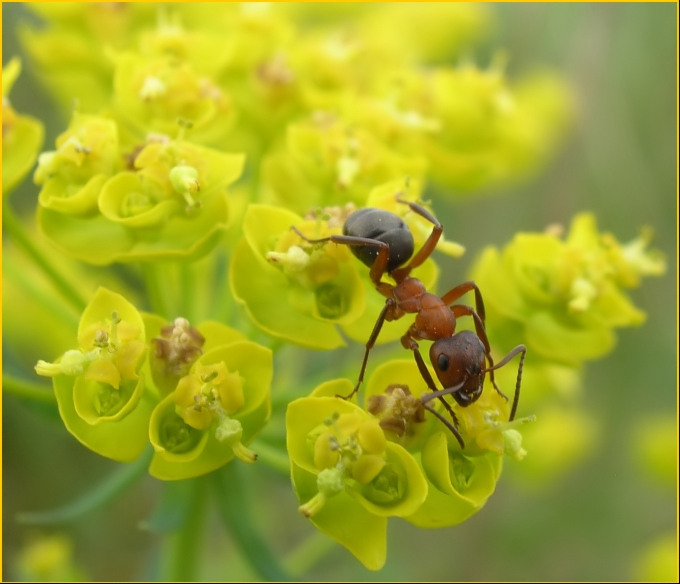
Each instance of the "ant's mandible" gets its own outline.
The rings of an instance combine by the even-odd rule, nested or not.
[[[522,366],[526,349],[523,345],[516,347],[498,364],[494,365],[485,328],[485,309],[480,290],[473,281],[467,281],[453,288],[441,297],[428,292],[421,281],[410,276],[411,271],[421,265],[434,251],[443,231],[442,225],[427,209],[416,203],[404,200],[397,196],[397,201],[408,205],[411,210],[431,223],[434,227],[427,240],[415,254],[413,237],[406,223],[394,213],[376,208],[365,208],[354,212],[344,221],[343,234],[317,239],[309,239],[293,226],[294,231],[306,242],[316,244],[329,242],[348,245],[355,256],[370,268],[370,277],[378,291],[386,300],[367,342],[357,384],[345,399],[349,399],[357,393],[364,377],[369,353],[374,346],[384,322],[396,320],[408,313],[416,315],[414,322],[401,338],[402,346],[413,351],[420,372],[432,392],[421,399],[423,406],[446,424],[464,448],[464,443],[457,429],[457,417],[443,396],[452,395],[458,404],[465,407],[477,400],[481,394],[485,373],[489,372],[494,389],[507,400],[496,384],[493,372],[518,354],[522,352],[510,421],[514,418],[518,401]],[[417,340],[435,341],[430,350],[431,363],[444,389],[438,390],[421,356]],[[456,319],[463,316],[472,316],[476,332],[465,331],[455,334]],[[426,403],[437,397],[452,417],[453,425]],[[471,290],[475,295],[475,307],[454,303]],[[386,272],[396,284],[381,281]]]

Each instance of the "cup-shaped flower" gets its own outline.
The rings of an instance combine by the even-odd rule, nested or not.
[[[209,207],[212,200],[224,195],[225,188],[239,176],[243,165],[243,156],[231,155],[183,141],[176,141],[157,136],[142,147],[133,159],[134,171],[122,172],[108,181],[103,190],[99,207],[102,214],[110,220],[132,228],[159,228],[170,218],[177,216],[193,217],[203,206]]]
[[[254,463],[257,455],[246,446],[264,426],[270,415],[270,387],[272,376],[272,354],[270,350],[252,342],[239,340],[207,350],[192,366],[190,372],[179,380],[177,387],[158,404],[151,417],[149,436],[155,451],[150,468],[151,475],[164,480],[176,480],[205,474],[227,463],[236,457],[245,462]]]
[[[287,447],[290,458],[293,486],[301,503],[300,510],[315,526],[349,550],[369,569],[376,570],[382,567],[386,558],[386,538],[387,518],[391,516],[408,516],[417,510],[425,499],[427,492],[426,482],[414,458],[402,447],[385,439],[384,433],[375,419],[353,403],[334,397],[312,397],[296,399],[288,405],[286,416]],[[347,393],[349,383],[346,379],[326,384],[329,391]]]
[[[369,192],[365,205],[393,213],[402,219],[413,237],[415,250],[420,249],[432,232],[433,227],[432,223],[411,210],[408,205],[398,200],[417,202],[423,189],[423,183],[415,178],[406,180],[394,180],[377,186]],[[359,264],[362,280],[365,290],[366,309],[361,318],[343,325],[343,331],[353,340],[364,343],[369,336],[376,321],[385,304],[385,297],[376,291],[374,285],[369,276],[369,269]],[[434,290],[440,273],[434,259],[430,258],[420,266],[411,272],[411,276],[419,279],[427,290]],[[377,343],[389,342],[399,339],[405,332],[410,324],[406,318],[383,323]],[[448,241],[442,234],[437,245],[437,251],[453,257],[460,257],[465,251],[464,246],[452,241]],[[389,281],[387,276],[382,280]]]
[[[69,128],[56,139],[56,150],[41,153],[33,180],[42,187],[39,196],[39,202],[42,207],[67,215],[86,216],[96,213],[98,200],[103,183],[123,166],[119,153],[118,130],[116,123],[111,119],[101,116],[84,115],[74,111]]]
[[[501,472],[503,459],[502,455],[492,452],[477,456],[469,456],[452,447],[447,431],[440,430],[431,435],[419,454],[419,460],[429,484],[428,497],[415,513],[405,519],[417,526],[427,528],[447,527],[461,523],[480,510],[494,491]]]
[[[346,246],[308,244],[290,229],[293,225],[309,238],[324,237],[340,231],[339,225],[332,227],[328,221],[305,220],[290,211],[265,205],[250,205],[246,212],[243,225],[244,237],[236,247],[230,268],[230,281],[235,297],[244,304],[250,317],[266,332],[303,346],[319,349],[331,349],[345,344],[336,326],[356,321],[363,313],[365,292],[359,276],[357,263]]]
[[[243,333],[216,321],[205,321],[194,328],[187,319],[180,317],[169,323],[161,317],[151,314],[143,314],[148,338],[150,338],[151,348],[149,356],[150,370],[153,383],[162,395],[166,395],[175,389],[180,379],[189,373],[194,362],[207,351],[219,346],[246,339]]]
[[[514,458],[521,458],[525,453],[522,447],[522,436],[513,428],[524,421],[507,422],[510,406],[488,383],[477,401],[466,407],[461,407],[449,400],[458,421],[457,428],[466,445],[462,449],[452,433],[430,411],[425,411],[421,399],[430,392],[414,360],[391,360],[377,367],[367,381],[365,399],[367,408],[378,420],[388,439],[404,446],[417,460],[429,485],[427,497],[419,509],[405,519],[419,526],[433,528],[454,525],[463,521],[481,509],[493,492],[501,472],[503,454],[507,453]],[[445,418],[450,415],[440,402],[427,401],[428,406],[433,407]]]
[[[12,106],[9,99],[9,93],[21,70],[21,61],[17,58],[13,58],[3,67],[2,74],[2,188],[3,199],[23,179],[30,170],[34,163],[43,140],[44,130],[42,123],[30,116],[17,113]]]
[[[70,350],[54,363],[39,361],[35,368],[38,374],[52,377],[60,414],[67,429],[84,445],[101,455],[120,461],[131,461],[140,455],[147,442],[148,423],[155,398],[145,389],[144,377],[139,373],[146,356],[145,329],[141,316],[134,306],[120,295],[100,287],[83,313],[78,328],[78,349]]]
[[[577,366],[584,361],[600,357],[611,350],[615,341],[614,328],[643,323],[644,314],[634,306],[622,289],[627,286],[636,285],[642,275],[657,275],[663,273],[665,265],[658,252],[646,250],[650,235],[646,232],[628,245],[620,245],[612,235],[599,233],[594,217],[587,212],[576,216],[566,237],[562,239],[560,230],[550,229],[543,233],[520,233],[501,251],[491,247],[486,250],[473,268],[472,276],[484,293],[487,309],[487,320],[490,337],[504,345],[504,329],[512,330],[521,337],[531,353],[554,362]]]
[[[131,163],[134,169],[118,172],[103,184],[97,200],[99,214],[83,217],[62,213],[41,205],[38,218],[41,229],[58,247],[80,260],[101,265],[119,261],[149,260],[163,258],[194,258],[206,252],[216,244],[226,227],[228,215],[226,187],[239,177],[243,164],[243,156],[228,154],[179,140],[171,140],[162,136],[151,136],[148,142],[135,152]]]
[[[352,339],[365,343],[385,303],[385,297],[376,291],[367,267],[353,257],[349,246],[328,241],[314,243],[313,241],[339,235],[347,217],[356,209],[352,205],[326,208],[307,215],[304,220],[290,211],[262,205],[251,205],[246,212],[243,227],[245,237],[238,245],[231,265],[230,278],[235,297],[246,305],[251,318],[267,332],[304,346],[321,349],[333,348],[345,343],[337,331],[338,326]],[[399,181],[385,183],[372,189],[367,198],[367,205],[389,211],[401,217],[412,234],[417,250],[432,232],[432,224],[409,209],[409,205],[397,201],[397,195],[405,200],[416,200],[420,187],[419,181]],[[438,273],[436,264],[429,259],[411,273],[429,289],[434,286]],[[403,335],[408,325],[400,321],[384,323],[378,342],[392,341]],[[460,256],[465,248],[453,242],[441,241],[441,249],[451,255]],[[275,303],[271,302],[271,289],[283,291]],[[303,236],[293,231],[294,226]]]

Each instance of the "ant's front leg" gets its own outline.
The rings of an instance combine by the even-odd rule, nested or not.
[[[489,371],[491,375],[494,369],[498,369],[506,364],[518,354],[521,354],[517,375],[514,395],[509,420],[510,421],[514,420],[518,405],[522,375],[524,361],[526,354],[526,349],[525,345],[519,345],[513,349],[498,363],[483,371]]]
[[[425,409],[437,417],[454,435],[462,448],[464,448],[464,442],[460,433],[457,427],[459,423],[456,415],[448,402],[444,399],[444,395],[448,395],[448,391],[439,391],[420,353],[418,345],[412,337],[408,333],[402,337],[401,342],[404,347],[413,351],[415,360],[420,373],[429,389],[434,392],[419,400]],[[440,400],[451,417],[453,425],[431,406],[426,403],[435,397]]]
[[[471,307],[464,305],[454,305],[450,307],[455,317],[458,318],[462,316],[471,316],[475,324],[475,328],[477,336],[484,347],[485,356],[489,363],[489,367],[485,370],[489,372],[491,382],[494,388],[504,399],[508,400],[507,396],[500,390],[495,380],[494,371],[497,367],[494,363],[491,353],[490,346],[484,325],[483,319]]]

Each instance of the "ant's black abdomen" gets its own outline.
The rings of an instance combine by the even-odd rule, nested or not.
[[[388,273],[402,265],[414,254],[414,243],[412,235],[406,223],[399,217],[391,212],[374,208],[364,208],[353,213],[346,219],[343,229],[344,235],[384,242],[389,246],[389,257],[386,269]],[[374,263],[379,251],[379,247],[368,245],[351,245],[351,250],[357,258],[370,268]]]

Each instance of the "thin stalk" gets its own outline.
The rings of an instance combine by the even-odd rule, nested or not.
[[[12,395],[24,400],[48,404],[52,405],[56,404],[56,398],[54,393],[50,388],[42,384],[34,383],[13,377],[6,374],[2,378],[2,386],[3,394]]]
[[[330,537],[316,530],[285,558],[284,565],[291,574],[298,577],[308,573],[311,568],[323,559],[330,553],[337,550],[337,544]]]
[[[197,309],[196,311],[197,293],[197,287],[205,284],[196,278],[196,267],[194,263],[184,261],[179,264],[178,269],[179,273],[181,297],[179,300],[180,314],[187,319],[193,324],[195,324]]]
[[[189,506],[185,515],[185,520],[177,531],[169,536],[166,547],[167,551],[163,579],[174,582],[190,582],[198,580],[201,555],[206,527],[207,510],[206,501],[206,482],[204,478],[193,479],[190,496],[185,499],[184,503]]]
[[[230,532],[239,546],[243,555],[250,565],[255,574],[267,581],[288,581],[290,577],[267,544],[252,517],[252,502],[248,496],[249,490],[242,476],[243,470],[237,461],[233,461],[211,474],[219,513],[225,526]]]
[[[80,312],[86,306],[86,302],[77,287],[72,284],[65,276],[58,271],[36,244],[32,237],[27,233],[24,225],[16,216],[9,205],[3,205],[3,228],[10,236],[16,245],[29,256],[32,260],[50,280],[60,293]]]
[[[162,279],[163,272],[167,273],[165,263],[146,262],[141,265],[142,274],[144,279],[145,287],[151,308],[153,312],[166,318],[172,317],[170,304],[167,293],[169,288],[167,280]]]

